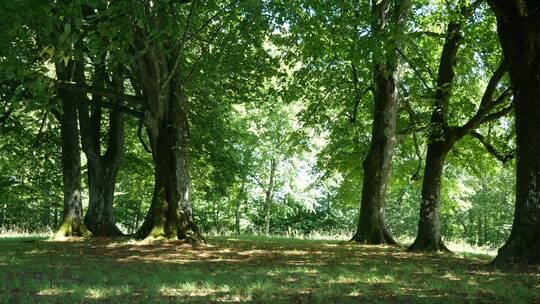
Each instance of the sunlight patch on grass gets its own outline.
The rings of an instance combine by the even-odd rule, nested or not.
[[[341,275],[336,278],[331,278],[328,282],[328,283],[333,284],[352,284],[356,283],[360,281],[358,278],[354,278],[350,276],[347,276]]]
[[[119,287],[114,287],[116,288],[108,287],[94,287],[88,288],[84,291],[85,295],[86,298],[98,300],[117,296],[116,297],[124,295],[130,293],[130,288],[126,286],[123,286]]]
[[[281,252],[285,255],[298,256],[302,256],[310,254],[319,254],[322,252],[310,252],[302,250],[286,250]]]
[[[268,271],[267,270],[265,274],[269,276],[279,276],[285,274],[294,274],[307,275],[311,275],[313,276],[319,274],[318,270],[314,268],[308,267],[300,267],[296,266],[298,267],[284,268],[276,268]]]
[[[453,281],[461,281],[462,279],[463,278],[456,276],[454,273],[448,272],[446,274],[441,277],[442,278],[446,280]]]
[[[171,285],[162,286],[159,290],[161,295],[169,297],[174,296],[186,296],[195,297],[193,296],[206,297],[215,294],[219,293],[224,294],[231,292],[230,286],[226,284],[218,286],[213,284],[209,282],[198,283],[194,282],[186,282],[176,286],[169,286]]]
[[[61,303],[103,302],[150,303],[184,302],[191,303],[243,302],[270,303],[348,303],[353,302],[430,303],[430,299],[454,303],[482,301],[489,303],[536,303],[540,298],[540,275],[528,267],[526,273],[519,269],[499,270],[486,267],[485,259],[451,254],[426,255],[409,253],[398,247],[369,247],[360,245],[340,244],[290,239],[266,241],[233,241],[225,239],[213,239],[208,246],[195,247],[179,242],[156,243],[143,245],[122,240],[104,239],[91,239],[79,242],[62,243],[9,241],[0,244],[0,303],[36,302]]]
[[[487,246],[476,246],[468,244],[464,242],[449,242],[447,245],[448,249],[449,249],[453,252],[463,253],[467,254],[467,253],[471,254],[482,255],[490,257],[495,257],[497,254],[497,249],[492,248]]]
[[[393,276],[389,275],[386,275],[382,276],[373,276],[366,278],[365,282],[371,284],[376,284],[393,283],[395,280]]]
[[[63,289],[59,288],[47,288],[39,291],[37,294],[43,296],[56,296],[61,295],[67,293],[67,291]]]
[[[475,277],[470,277],[467,281],[466,283],[471,286],[478,286],[478,283]]]

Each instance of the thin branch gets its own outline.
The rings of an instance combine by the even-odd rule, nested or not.
[[[168,72],[167,76],[161,85],[160,90],[160,94],[164,92],[169,84],[171,79],[173,78],[177,70],[182,57],[183,52],[183,48],[188,39],[189,33],[193,18],[196,8],[197,0],[192,0],[191,5],[186,22],[184,33],[179,45],[176,51],[177,51],[176,57],[172,68]]]
[[[33,152],[40,142],[42,138],[44,133],[45,123],[47,119],[48,110],[45,110],[41,121],[39,130],[33,145],[32,144],[31,151]]]
[[[191,77],[201,61],[202,61],[203,56],[207,53],[209,48],[208,45],[212,43],[217,36],[217,35],[223,27],[224,26],[220,26],[211,36],[209,42],[208,40],[207,45],[202,48],[201,52],[198,57],[193,64],[188,75],[184,78],[184,82],[185,82],[189,81]]]
[[[415,37],[423,37],[423,36],[436,38],[440,38],[444,39],[446,37],[445,33],[434,32],[430,31],[415,31],[407,34],[408,36]]]
[[[261,188],[265,188],[265,185],[253,174],[248,174],[250,177],[254,179]]]
[[[413,140],[415,151],[415,153],[418,159],[418,165],[414,173],[411,178],[411,181],[416,181],[420,179],[420,172],[422,165],[423,159],[422,154],[420,150],[420,146],[418,142],[417,133],[413,133]]]
[[[407,63],[419,78],[423,85],[426,89],[427,90],[431,92],[433,89],[429,86],[427,82],[423,77],[420,71],[411,63],[403,52],[398,48],[396,48],[396,50],[400,55]]]
[[[210,25],[211,22],[221,16],[225,10],[231,6],[236,2],[234,1],[232,1],[227,4],[227,5],[223,7],[215,14],[203,23],[204,24],[195,31],[191,33],[187,39],[187,41],[188,41],[201,32]]]
[[[148,146],[144,140],[142,133],[143,127],[143,115],[140,115],[139,118],[138,130],[137,131],[137,136],[145,151],[149,153],[152,153],[152,151]]]
[[[504,154],[500,152],[490,143],[488,141],[483,135],[475,131],[471,131],[470,134],[477,139],[478,139],[481,144],[485,147],[486,151],[496,158],[498,160],[503,164],[507,163],[510,160],[515,158],[515,151],[510,152],[506,154]]]
[[[491,114],[484,117],[481,122],[482,124],[488,122],[493,121],[505,116],[510,113],[513,109],[513,104],[512,104],[507,107],[497,112]]]
[[[510,88],[506,88],[503,92],[497,99],[493,100],[493,96],[499,83],[507,71],[507,65],[505,60],[503,59],[496,70],[492,75],[485,89],[477,111],[473,117],[463,125],[455,130],[459,136],[463,136],[471,130],[475,129],[479,125],[492,120],[497,119],[509,113],[512,109],[512,105],[508,108],[506,108],[501,111],[491,115],[487,114],[499,105],[503,104],[507,97],[511,96],[511,92]],[[485,120],[489,117],[489,120]]]
[[[10,116],[13,112],[14,111],[14,107],[12,106],[10,106],[6,112],[0,117],[0,124],[2,127],[3,128],[6,122]]]
[[[351,62],[353,83],[356,97],[355,99],[355,103],[353,109],[353,111],[350,117],[350,123],[354,124],[355,123],[356,123],[357,114],[359,105],[362,99],[368,91],[373,91],[373,86],[370,86],[363,91],[363,93],[360,92],[359,83],[360,83],[357,71],[356,64],[352,63]]]
[[[131,108],[123,105],[100,100],[101,101],[89,101],[87,102],[91,105],[95,105],[112,110],[113,110],[131,115],[137,117],[141,116],[142,112],[136,109]]]

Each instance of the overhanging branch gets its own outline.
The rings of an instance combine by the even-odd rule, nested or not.
[[[481,144],[485,147],[486,151],[496,158],[499,161],[503,164],[507,163],[509,161],[514,158],[515,158],[515,151],[510,152],[506,154],[504,154],[500,152],[490,143],[488,141],[484,136],[476,131],[471,131],[470,134],[477,139],[478,139]]]
[[[143,105],[147,99],[137,96],[129,95],[112,91],[106,89],[90,86],[72,83],[66,82],[56,82],[55,86],[57,89],[61,89],[84,93],[115,99],[123,100],[138,105]]]

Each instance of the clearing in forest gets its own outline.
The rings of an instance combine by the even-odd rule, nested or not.
[[[209,239],[205,245],[193,246],[177,242],[146,244],[129,240],[103,239],[78,240],[66,242],[53,242],[37,238],[0,238],[0,303],[172,303],[266,302],[277,303],[355,303],[359,301],[369,303],[460,303],[464,302],[487,303],[540,303],[540,276],[538,268],[523,269],[496,269],[487,265],[491,257],[465,254],[442,254],[424,255],[408,253],[399,247],[369,246],[335,242],[291,239],[231,238]]]

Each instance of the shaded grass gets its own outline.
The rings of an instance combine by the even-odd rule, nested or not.
[[[83,241],[53,242],[38,238],[0,238],[0,303],[70,303],[74,302],[93,303],[146,303],[150,302],[163,303],[267,302],[278,303],[355,303],[362,301],[373,303],[461,303],[465,302],[486,303],[540,303],[540,276],[537,268],[523,269],[495,269],[486,265],[490,258],[481,255],[439,254],[424,255],[408,253],[399,247],[367,246],[338,242],[279,238],[245,237],[209,239],[207,244],[193,247],[179,242],[146,244],[125,239],[94,239]]]

